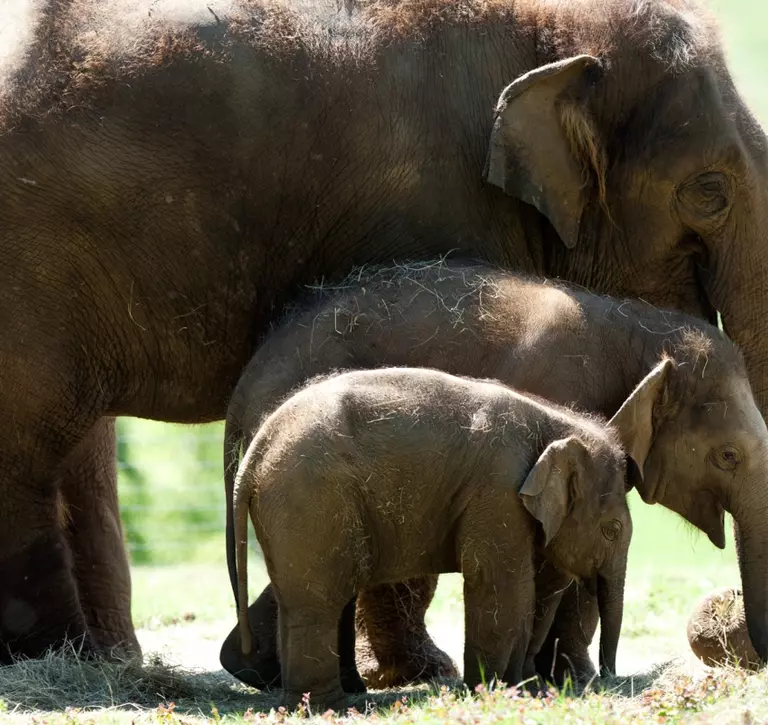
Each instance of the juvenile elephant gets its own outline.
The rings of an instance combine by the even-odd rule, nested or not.
[[[4,22],[13,22],[0,58],[0,408],[0,662],[17,655],[35,656],[67,637],[83,636],[96,649],[136,643],[130,619],[130,581],[117,508],[112,416],[126,415],[193,424],[222,418],[237,377],[276,314],[301,286],[319,278],[336,283],[356,264],[431,257],[456,249],[509,268],[572,280],[604,293],[633,296],[714,319],[719,309],[727,331],[742,346],[759,404],[768,406],[768,252],[768,167],[765,135],[734,87],[714,26],[693,0],[388,0],[275,2],[271,0],[4,0]],[[410,612],[420,599],[403,586],[380,598],[366,619],[391,625],[368,630],[375,643],[396,652],[397,662],[418,658],[427,677],[437,673],[443,660]],[[761,657],[768,655],[768,569],[749,587],[750,631]],[[58,516],[61,492],[71,511],[65,527]],[[745,548],[755,547],[754,531],[738,535]]]
[[[768,461],[768,431],[754,401],[740,351],[719,329],[689,315],[657,309],[649,304],[594,295],[578,288],[515,274],[483,265],[466,266],[439,263],[360,270],[334,289],[316,290],[304,310],[296,310],[268,336],[243,373],[230,404],[225,436],[225,480],[229,507],[240,441],[252,439],[265,415],[294,388],[312,376],[335,370],[397,365],[432,367],[455,374],[494,378],[514,388],[610,417],[635,390],[633,418],[639,435],[629,447],[630,480],[646,503],[662,503],[706,533],[714,545],[724,548],[724,510],[730,511],[741,529],[749,566],[741,566],[747,621],[764,616],[759,604],[761,593],[760,553],[765,545],[768,508],[765,466]],[[548,679],[553,668],[558,679],[569,662],[577,679],[587,679],[595,673],[587,651],[598,621],[595,604],[583,587],[568,589],[548,638],[537,657],[537,671]],[[274,640],[274,607],[267,589],[251,610],[258,646],[246,661],[239,653],[235,628],[221,649],[221,664],[238,677],[256,686],[273,681],[279,671]],[[417,675],[425,660],[398,660],[389,640],[371,639],[382,670]],[[437,581],[425,578],[407,585],[418,593],[410,632],[417,632]],[[373,587],[361,592],[358,601],[375,615],[387,589]],[[235,590],[233,529],[229,510],[227,540],[231,582]],[[368,629],[386,627],[374,621]],[[411,643],[401,649],[415,651]]]
[[[295,706],[306,692],[320,707],[341,705],[345,698],[340,677],[340,658],[354,658],[354,650],[338,653],[342,613],[359,591],[371,585],[444,572],[463,573],[466,628],[464,679],[469,688],[496,677],[514,685],[520,682],[533,628],[536,563],[543,557],[567,577],[596,579],[601,621],[601,666],[613,673],[622,620],[624,581],[632,525],[626,502],[624,454],[614,433],[593,420],[521,395],[497,383],[457,377],[429,369],[390,368],[341,374],[310,383],[271,414],[249,444],[237,475],[234,497],[241,644],[245,656],[251,648],[247,604],[247,527],[248,511],[261,545],[278,605],[284,705]],[[347,634],[354,636],[354,618],[346,617]]]

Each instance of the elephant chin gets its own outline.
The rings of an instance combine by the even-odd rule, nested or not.
[[[726,542],[725,535],[725,510],[715,494],[707,490],[698,491],[692,501],[688,500],[683,506],[676,506],[676,502],[669,502],[665,499],[662,504],[676,511],[688,521],[706,534],[712,544],[720,550],[725,549]]]

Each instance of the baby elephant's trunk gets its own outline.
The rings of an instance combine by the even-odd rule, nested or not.
[[[601,631],[599,657],[601,676],[614,676],[616,671],[616,656],[623,618],[624,576],[624,571],[606,576],[602,573],[598,574],[597,591]]]

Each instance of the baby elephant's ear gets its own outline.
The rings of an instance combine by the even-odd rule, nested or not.
[[[580,495],[581,487],[580,482],[584,456],[588,454],[582,442],[572,436],[549,444],[529,473],[519,492],[526,509],[542,524],[545,536],[545,546],[549,544],[561,527],[574,500]]]
[[[662,400],[667,386],[670,372],[674,367],[673,360],[665,359],[656,365],[639,383],[611,420],[610,423],[617,432],[620,442],[626,453],[636,466],[637,475],[634,481],[630,479],[646,503],[655,503],[653,493],[643,481],[645,462],[653,443],[654,433],[653,420],[654,406]]]

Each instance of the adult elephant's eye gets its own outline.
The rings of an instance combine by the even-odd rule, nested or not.
[[[618,539],[621,533],[621,522],[615,519],[601,524],[601,530],[604,537],[605,538],[610,541],[614,541]]]
[[[734,446],[728,445],[724,445],[712,450],[710,456],[713,463],[720,469],[728,471],[734,470],[741,461],[741,456],[739,451]]]
[[[729,205],[729,190],[728,179],[725,174],[718,172],[706,172],[686,182],[678,189],[677,196],[685,211],[699,217],[715,217],[728,209]]]

